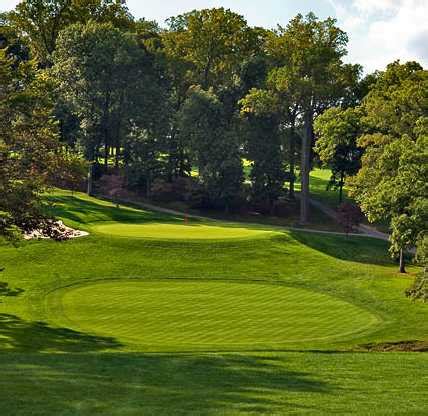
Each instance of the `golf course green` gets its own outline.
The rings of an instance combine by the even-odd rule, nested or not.
[[[416,267],[409,266],[409,275],[401,276],[389,256],[387,242],[370,238],[312,233],[259,225],[179,217],[115,204],[78,193],[59,191],[47,196],[53,213],[71,227],[89,232],[88,236],[61,242],[38,240],[22,242],[17,247],[0,242],[0,320],[0,414],[24,416],[161,415],[329,415],[333,414],[372,415],[425,415],[428,410],[428,353],[408,351],[428,340],[428,305],[410,300],[403,293],[412,283]]]
[[[303,289],[270,284],[191,280],[132,281],[114,280],[64,288],[53,292],[47,299],[49,314],[56,324],[66,326],[76,330],[107,336],[113,336],[123,343],[128,342],[153,350],[226,349],[282,348],[288,343],[311,341],[330,341],[335,338],[343,340],[371,330],[378,321],[370,312],[330,296]]]
[[[97,232],[117,236],[139,238],[162,239],[176,239],[174,240],[193,239],[201,240],[208,239],[221,239],[259,237],[272,235],[272,232],[267,231],[241,227],[224,227],[197,223],[185,224],[154,223],[142,224],[112,223],[114,224],[102,224],[93,226],[92,229]]]

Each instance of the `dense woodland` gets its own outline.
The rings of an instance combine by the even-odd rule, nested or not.
[[[273,30],[249,26],[242,16],[223,8],[200,10],[174,17],[163,23],[135,19],[121,0],[24,0],[15,9],[0,16],[0,233],[19,239],[20,232],[42,227],[48,234],[52,220],[45,213],[41,194],[51,186],[78,189],[86,180],[89,194],[101,178],[155,200],[182,200],[192,207],[238,212],[247,207],[269,214],[298,198],[302,225],[310,219],[309,196],[309,173],[314,166],[325,165],[332,170],[331,184],[342,196],[344,184],[370,221],[386,221],[391,229],[391,252],[394,257],[417,245],[420,262],[426,264],[428,208],[428,72],[415,62],[392,62],[385,71],[364,75],[361,65],[345,63],[348,38],[333,19],[320,20],[315,15],[299,16]],[[300,181],[300,192],[294,191]]]

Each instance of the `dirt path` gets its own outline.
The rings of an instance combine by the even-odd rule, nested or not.
[[[358,228],[361,234],[374,238],[381,239],[389,242],[389,235],[385,233],[379,231],[373,227],[368,225],[361,224]],[[333,209],[325,205],[321,202],[317,200],[310,199],[310,204],[317,208],[321,211],[326,215],[338,222],[338,217],[337,212]]]

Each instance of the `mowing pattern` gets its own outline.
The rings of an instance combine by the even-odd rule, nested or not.
[[[275,232],[239,227],[226,227],[216,226],[194,223],[185,225],[185,224],[152,223],[140,224],[111,223],[96,225],[92,227],[93,231],[117,236],[158,239],[218,239],[241,238],[269,236]]]
[[[107,281],[64,289],[54,292],[46,299],[48,312],[57,324],[100,335],[112,336],[121,341],[139,345],[148,348],[167,350],[199,349],[204,348],[223,349],[280,348],[282,344],[350,338],[368,330],[377,323],[377,318],[365,310],[333,297],[306,290],[275,285],[252,283],[238,283],[219,281],[186,281],[174,280],[152,281],[123,281]]]

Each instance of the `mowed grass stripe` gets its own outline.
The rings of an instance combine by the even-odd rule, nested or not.
[[[48,296],[47,303],[52,319],[59,324],[65,323],[73,328],[101,335],[111,336],[125,343],[137,344],[147,348],[160,346],[164,349],[177,350],[203,346],[207,348],[229,348],[234,345],[250,349],[254,346],[289,344],[336,338],[344,339],[371,329],[378,323],[378,319],[368,311],[333,297],[304,289],[268,284],[246,284],[227,281],[176,281],[172,280],[146,281],[113,280],[74,287],[65,288]]]

